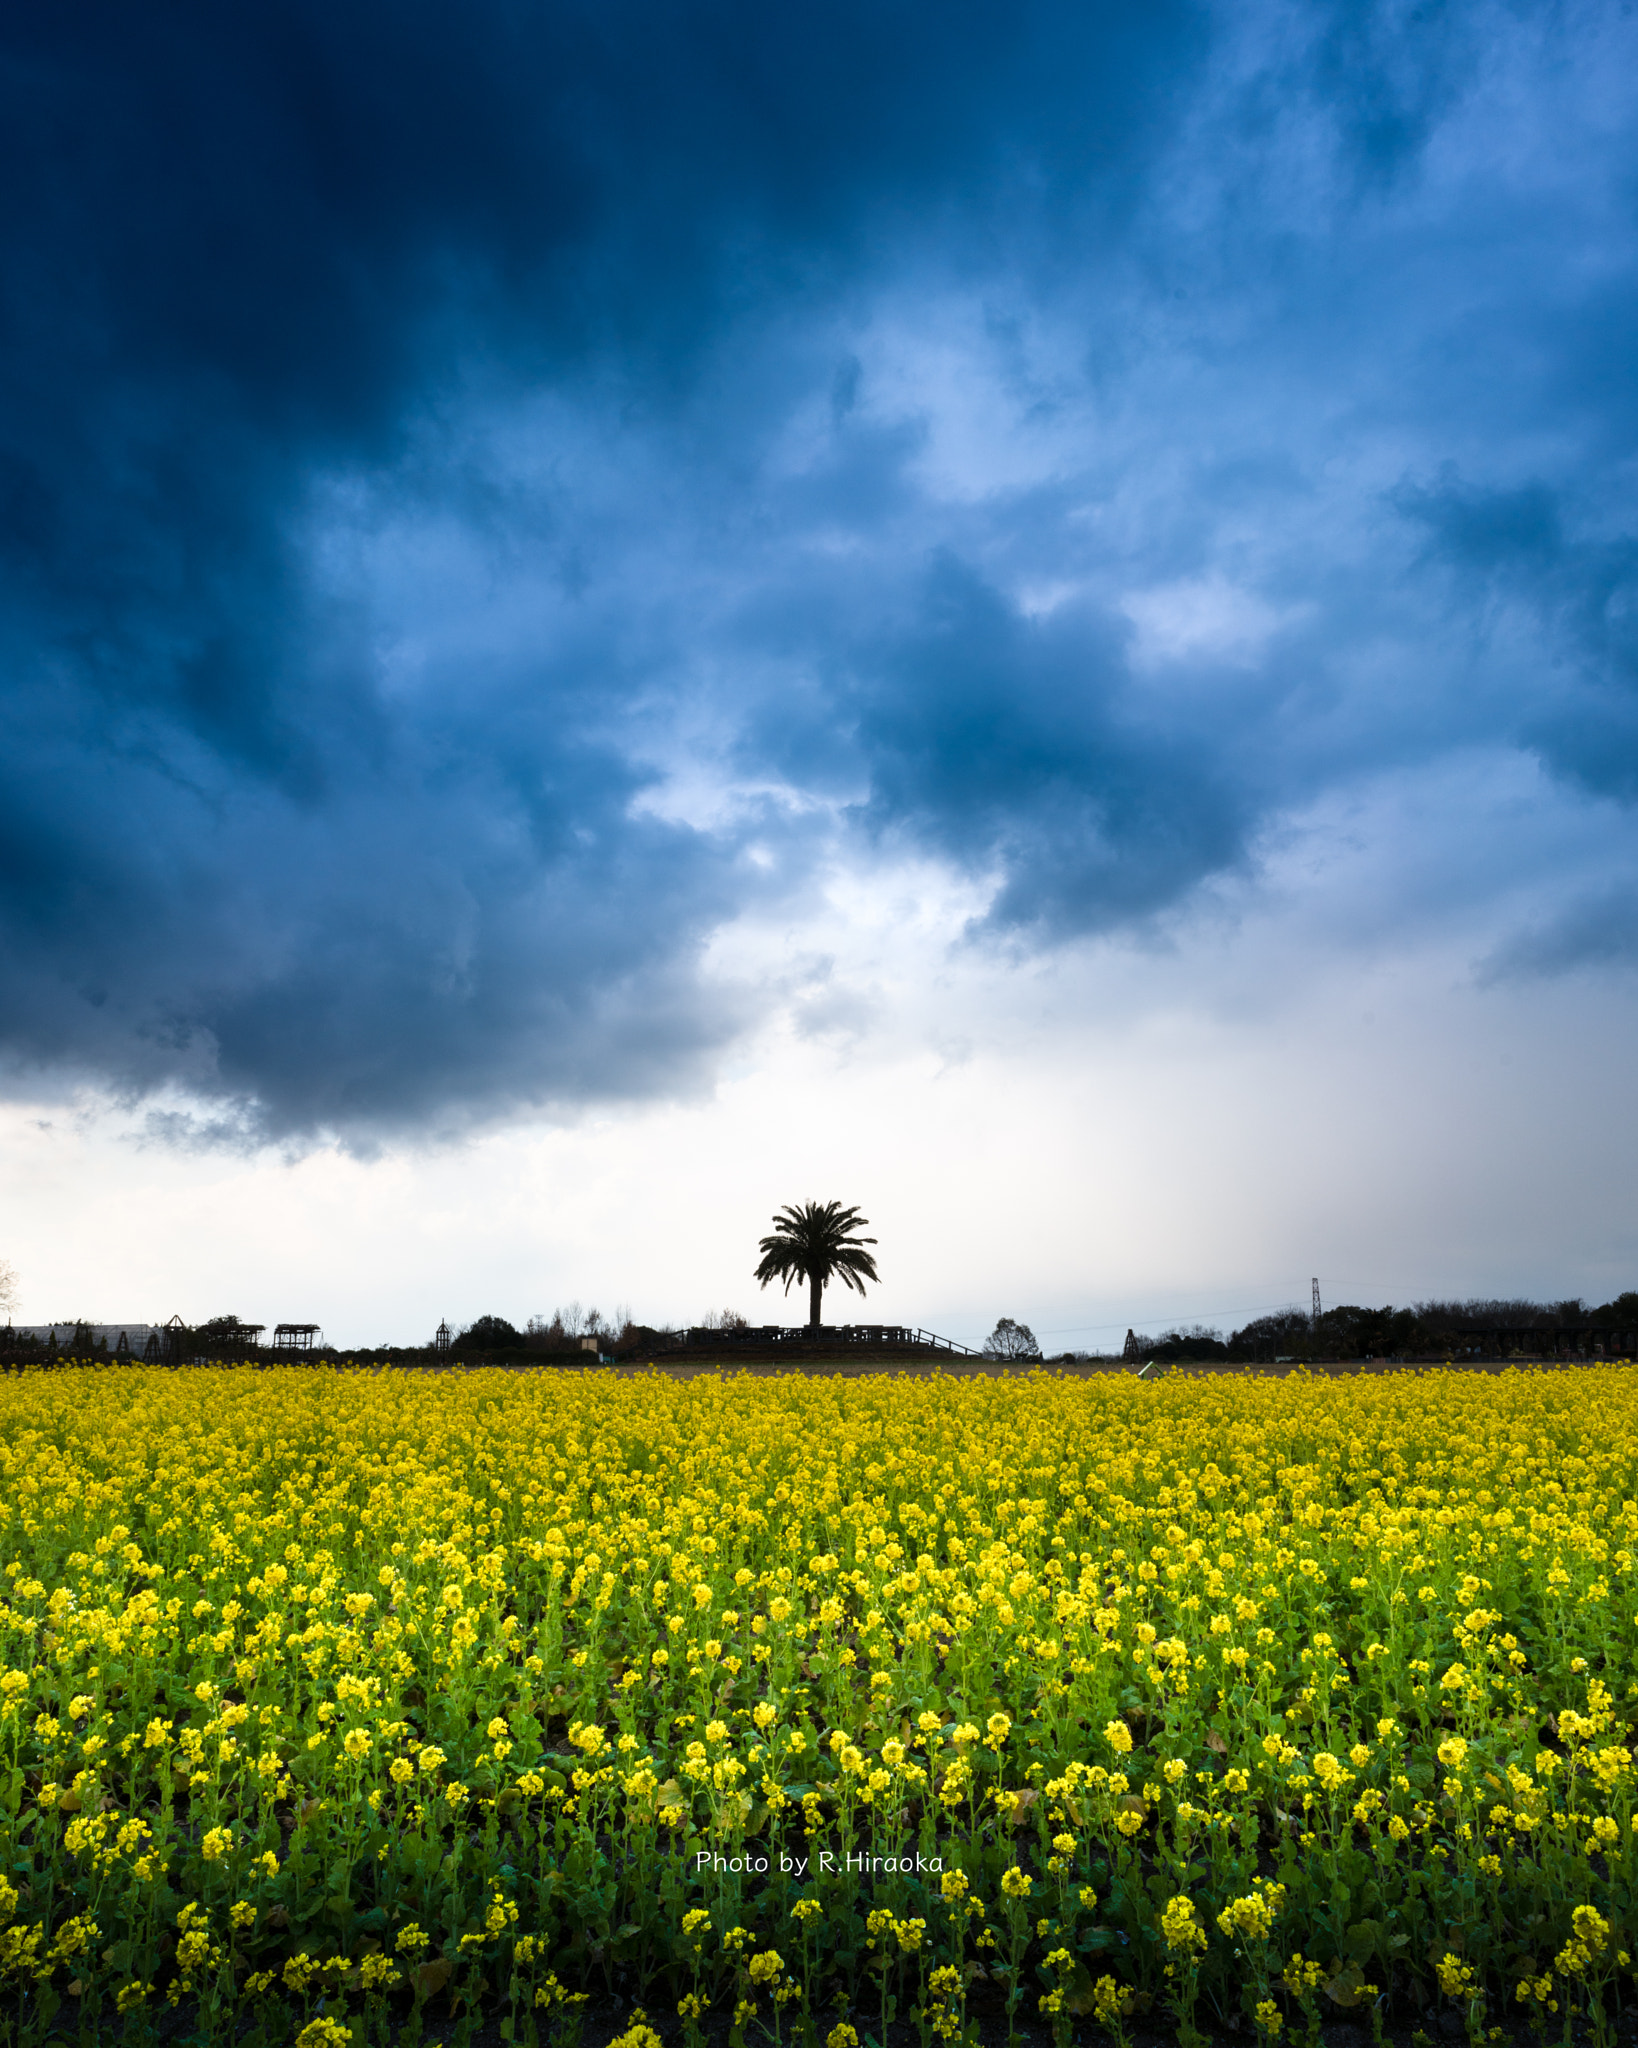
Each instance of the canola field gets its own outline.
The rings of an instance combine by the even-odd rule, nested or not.
[[[939,2044],[1001,2035],[1122,2045],[1134,2034],[1310,2041],[1341,2014],[1400,2038],[1441,2008],[1478,2044],[1506,2030],[1609,2038],[1633,1972],[1638,1614],[1638,1382],[1622,1366],[1478,1376],[1438,1372],[1345,1380],[854,1379],[218,1370],[28,1372],[0,1380],[0,2040],[413,2041],[427,2035],[570,2043],[618,2009],[622,2043]]]

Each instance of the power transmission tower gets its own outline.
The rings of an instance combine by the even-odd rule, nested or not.
[[[1311,1287],[1312,1300],[1311,1307],[1311,1318],[1313,1327],[1317,1328],[1322,1314],[1319,1282],[1317,1276],[1312,1278]]]

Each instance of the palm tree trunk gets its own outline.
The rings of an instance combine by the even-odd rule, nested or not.
[[[823,1281],[818,1275],[810,1276],[810,1328],[817,1332],[821,1324],[821,1304]]]

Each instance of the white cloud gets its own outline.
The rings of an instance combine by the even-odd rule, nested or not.
[[[1153,670],[1167,664],[1204,657],[1251,668],[1259,661],[1275,633],[1311,612],[1311,606],[1278,607],[1215,571],[1198,578],[1182,579],[1124,595],[1118,605],[1136,628],[1131,657],[1135,668]]]

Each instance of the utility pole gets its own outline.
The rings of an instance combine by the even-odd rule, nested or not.
[[[1319,1282],[1316,1275],[1311,1282],[1311,1317],[1312,1325],[1316,1331],[1322,1314]]]

